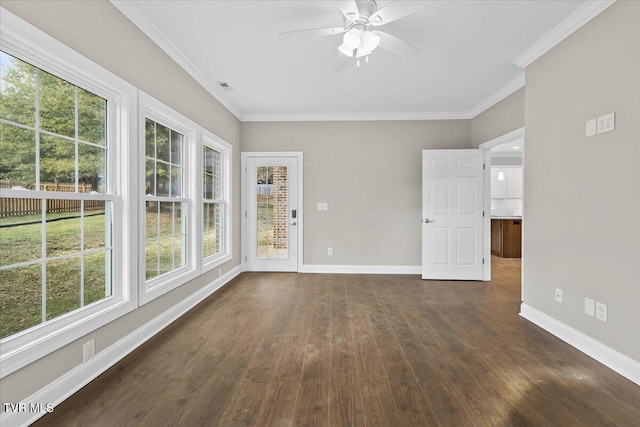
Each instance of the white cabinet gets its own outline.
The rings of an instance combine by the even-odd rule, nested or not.
[[[513,199],[521,199],[523,196],[523,172],[522,168],[506,168],[506,198]]]
[[[523,171],[521,167],[491,167],[491,199],[521,199],[523,196]]]
[[[501,199],[506,197],[506,174],[503,168],[495,168],[491,167],[491,199]]]

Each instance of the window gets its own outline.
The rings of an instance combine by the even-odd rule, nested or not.
[[[145,243],[146,279],[148,280],[185,266],[186,260],[185,254],[186,230],[183,214],[186,210],[186,203],[187,199],[183,198],[183,176],[184,172],[183,153],[184,135],[147,118],[145,122],[146,136],[146,160],[145,177],[146,205],[145,210],[146,236]]]
[[[202,254],[205,268],[215,266],[230,259],[230,240],[227,231],[230,225],[229,214],[230,205],[229,200],[230,190],[228,184],[230,180],[230,168],[231,148],[229,144],[212,134],[203,130],[202,161],[203,168],[202,177]]]
[[[196,240],[194,236],[198,207],[194,206],[193,199],[195,195],[195,180],[190,176],[195,175],[195,154],[198,141],[198,126],[178,113],[146,94],[140,91],[140,117],[141,141],[144,141],[144,205],[140,206],[144,225],[142,232],[144,244],[141,257],[144,267],[144,287],[141,291],[141,299],[143,303],[151,300],[184,283],[197,275],[198,265],[196,258]]]
[[[131,282],[123,271],[138,268],[127,264],[130,246],[125,244],[135,226],[134,216],[125,214],[121,207],[131,199],[129,188],[130,159],[136,153],[127,151],[132,133],[130,102],[135,102],[135,90],[125,82],[12,15],[3,11],[0,39],[0,179],[0,339],[0,378],[130,311],[136,307],[136,297],[131,292]]]
[[[112,246],[111,241],[111,199],[108,195],[106,159],[109,146],[106,136],[106,100],[5,53],[0,51],[0,81],[2,100],[0,107],[0,152],[13,154],[0,156],[0,187],[15,190],[32,190],[15,197],[3,197],[0,206],[0,227],[3,243],[0,247],[0,280],[3,296],[0,314],[0,338],[6,337],[95,302],[111,295]]]

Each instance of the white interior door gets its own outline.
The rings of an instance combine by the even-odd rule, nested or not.
[[[422,279],[459,280],[483,280],[483,194],[484,184],[483,151],[479,149],[459,150],[423,150],[422,217]]]
[[[297,271],[298,257],[298,225],[299,221],[298,200],[298,159],[294,157],[251,156],[245,159],[245,177],[246,247],[246,270],[251,271]]]

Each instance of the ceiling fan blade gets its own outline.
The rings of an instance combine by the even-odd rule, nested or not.
[[[359,16],[359,11],[355,0],[341,0],[339,3],[339,8],[346,20],[347,19],[357,19]]]
[[[321,36],[329,36],[333,35],[342,34],[348,30],[343,27],[328,27],[324,28],[320,28],[300,30],[285,32],[277,34],[282,39],[290,39],[294,40],[303,39]]]
[[[415,12],[424,6],[424,2],[416,1],[399,1],[395,0],[378,10],[369,18],[373,26],[381,26],[399,19],[411,14]]]
[[[410,55],[415,54],[419,52],[419,48],[418,48],[409,42],[391,34],[381,31],[373,31],[380,36],[380,42],[379,47],[384,50],[397,55]]]
[[[338,73],[343,71],[347,66],[352,59],[345,55],[339,52],[335,60],[333,68],[333,73]]]

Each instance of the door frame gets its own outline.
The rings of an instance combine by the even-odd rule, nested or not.
[[[302,272],[304,246],[303,245],[304,218],[303,211],[304,204],[303,195],[303,152],[299,151],[295,152],[281,152],[241,152],[241,237],[241,261],[242,271],[247,271],[247,262],[248,234],[247,213],[248,205],[246,185],[247,185],[247,158],[280,158],[284,157],[297,159],[297,195],[298,199],[297,220],[297,272]]]
[[[491,157],[491,148],[519,139],[525,140],[525,128],[522,127],[513,131],[490,140],[479,145],[484,151],[485,175],[484,173],[485,183],[484,208],[486,213],[484,221],[484,235],[486,236],[484,240],[484,258],[489,261],[484,263],[483,274],[483,281],[491,281]],[[524,255],[524,231],[522,234],[522,247],[521,262],[524,266],[525,253]],[[524,174],[526,143],[523,149],[523,163],[522,167]],[[524,206],[525,202],[523,193],[523,203],[522,226],[524,229]],[[521,277],[521,286],[524,283]],[[523,186],[524,184],[524,176],[523,178]],[[525,270],[521,269],[522,273]]]

